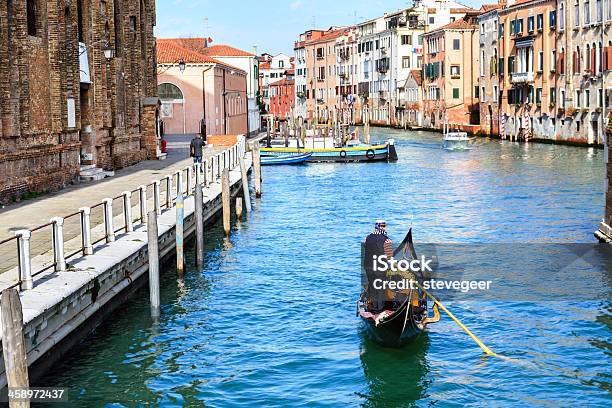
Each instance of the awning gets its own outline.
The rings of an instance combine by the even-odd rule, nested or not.
[[[525,38],[516,40],[515,43],[515,47],[517,48],[521,48],[528,47],[532,46],[534,42],[534,38],[530,38]]]

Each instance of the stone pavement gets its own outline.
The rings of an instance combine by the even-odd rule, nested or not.
[[[0,241],[13,236],[15,231],[21,229],[32,229],[48,223],[52,217],[64,217],[75,214],[65,220],[64,231],[64,238],[66,242],[66,256],[80,248],[80,216],[76,213],[80,207],[92,207],[106,199],[119,196],[125,191],[131,191],[142,185],[146,185],[167,175],[183,169],[192,163],[189,153],[189,143],[194,135],[167,135],[168,147],[168,159],[161,161],[146,161],[116,172],[114,176],[100,181],[74,185],[53,193],[46,194],[37,198],[16,203],[0,209]],[[32,273],[37,272],[36,257],[48,258],[52,253],[51,226],[47,226],[32,233],[31,244],[31,252],[33,260]],[[10,271],[10,275],[16,275],[17,255],[15,240],[0,246],[0,281],[13,281],[17,276],[1,276]],[[103,235],[103,206],[92,209],[91,223],[94,242]],[[115,228],[123,221],[122,199],[113,201],[113,212],[115,216]],[[132,195],[133,216],[138,218],[138,195]],[[204,159],[223,149],[206,147]],[[148,208],[152,209],[152,193],[148,190],[147,195],[149,203]],[[162,184],[161,188],[162,204],[166,186]]]

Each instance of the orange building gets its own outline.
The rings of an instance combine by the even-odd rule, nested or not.
[[[337,81],[336,74],[336,53],[335,49],[336,39],[345,34],[346,28],[332,28],[320,36],[320,37],[305,41],[304,45],[306,56],[306,71],[308,74],[306,92],[306,114],[308,119],[326,122],[332,113],[334,108],[338,108],[336,90]]]
[[[270,114],[274,115],[275,120],[286,120],[290,118],[295,104],[295,81],[291,78],[284,78],[269,85],[270,99]]]
[[[556,43],[556,29],[557,25],[556,2],[552,0],[521,0],[499,10],[499,66],[500,88],[500,132],[502,136],[517,139],[523,139],[535,136],[540,138],[555,139],[557,90],[557,77],[555,71],[557,58]]]
[[[464,17],[456,20],[440,28],[424,34],[423,51],[425,58],[425,63],[422,68],[423,74],[423,125],[432,128],[443,129],[445,123],[464,130],[474,132],[478,130],[479,126],[478,71],[479,35],[477,29],[479,11],[468,11]]]

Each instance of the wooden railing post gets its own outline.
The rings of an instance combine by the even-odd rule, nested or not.
[[[143,185],[139,186],[139,194],[140,216],[140,220],[142,224],[146,224],[147,222],[148,213],[147,202],[147,187],[146,185]]]
[[[113,221],[113,211],[112,204],[113,200],[111,198],[107,198],[103,200],[104,206],[104,219],[105,223],[106,241],[108,243],[115,241],[115,237]]]
[[[175,173],[176,175],[177,180],[176,191],[176,197],[177,197],[183,193],[183,190],[182,185],[183,187],[182,179],[183,181],[182,175],[182,171],[180,170]]]
[[[183,195],[179,195],[176,199],[176,215],[175,234],[176,256],[176,262],[177,272],[181,277],[184,273],[184,245],[184,199]]]
[[[27,230],[19,230],[14,233],[18,238],[19,272],[20,288],[22,290],[29,290],[33,288],[33,279],[31,273],[31,264],[30,247],[31,231]]]
[[[132,210],[131,201],[131,191],[125,191],[122,193],[123,197],[123,204],[124,216],[126,228],[126,232],[132,232],[133,230]]]
[[[185,168],[186,172],[186,183],[187,181],[186,190],[186,196],[187,196],[191,195],[192,179],[192,167],[190,166]]]
[[[81,212],[81,230],[83,241],[83,255],[93,255],[93,250],[91,234],[91,211],[90,207],[83,207],[78,210]]]
[[[160,191],[160,181],[156,180],[152,182],[153,186],[153,201],[154,209],[157,215],[161,215]]]
[[[64,251],[64,236],[63,232],[64,220],[62,217],[55,217],[50,220],[52,223],[53,232],[52,236],[53,240],[54,260],[54,267],[55,271],[66,271],[66,265]]]
[[[166,196],[166,205],[168,209],[172,208],[173,204],[172,195],[172,175],[167,175],[166,177],[167,181]]]

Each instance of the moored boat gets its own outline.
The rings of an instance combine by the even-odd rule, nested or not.
[[[318,148],[280,147],[262,147],[260,151],[262,156],[280,156],[302,152],[313,153],[309,161],[314,162],[361,162],[380,161],[384,160],[393,161],[397,160],[397,154],[395,149],[394,140],[390,139],[387,143],[376,145],[362,144],[340,147]]]
[[[313,153],[309,153],[293,154],[289,154],[274,156],[261,156],[261,165],[281,165],[298,164],[307,162],[311,157]]]
[[[466,132],[449,132],[445,134],[444,141],[444,148],[450,150],[463,150],[468,149],[469,138]]]

